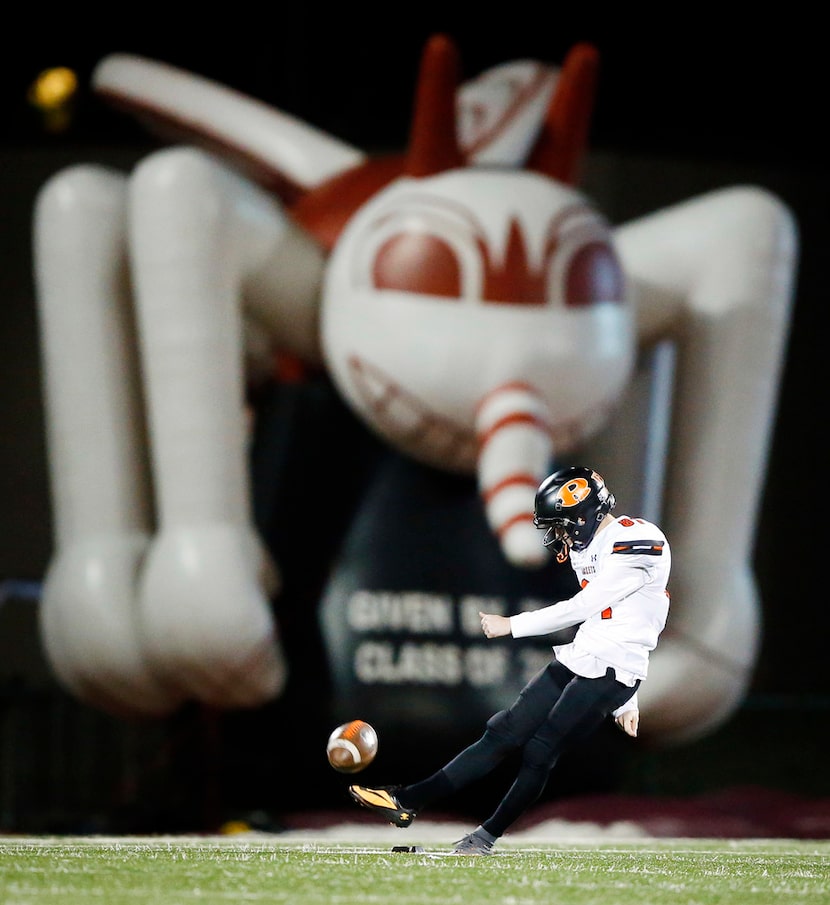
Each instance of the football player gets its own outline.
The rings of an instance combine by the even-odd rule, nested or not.
[[[455,855],[491,855],[494,844],[542,794],[550,772],[564,750],[597,729],[609,715],[627,735],[637,736],[639,719],[637,690],[647,673],[650,650],[655,648],[669,613],[670,546],[662,530],[645,519],[610,514],[617,503],[601,475],[589,467],[574,466],[558,470],[543,481],[535,496],[534,525],[546,531],[542,544],[553,549],[559,562],[570,561],[582,589],[571,598],[541,609],[510,616],[480,613],[482,631],[488,639],[510,635],[519,638],[548,634],[570,626],[579,625],[572,642],[555,646],[553,659],[526,686],[510,706],[489,718],[483,735],[434,774],[412,785],[369,788],[353,784],[348,790],[355,801],[400,827],[410,826],[419,811],[491,772],[512,750],[523,750],[518,775],[492,815],[455,845]]]

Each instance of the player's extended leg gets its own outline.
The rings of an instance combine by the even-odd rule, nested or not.
[[[488,720],[486,730],[480,739],[462,751],[446,765],[426,779],[410,786],[370,788],[354,785],[349,790],[351,797],[363,806],[380,814],[397,826],[408,826],[419,810],[488,774],[511,752],[526,743],[549,714],[553,702],[557,700],[573,677],[572,673],[556,661],[552,661],[531,680],[508,709],[498,712]]]
[[[482,827],[495,841],[539,798],[544,789],[550,772],[565,749],[594,731],[609,714],[628,700],[634,690],[616,680],[613,670],[609,669],[605,676],[597,678],[585,678],[573,675],[545,721],[524,747],[521,766],[515,781],[491,817],[482,823]]]

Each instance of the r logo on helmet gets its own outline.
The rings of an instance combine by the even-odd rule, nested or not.
[[[586,499],[591,494],[591,487],[588,481],[582,477],[575,477],[562,486],[559,490],[556,495],[561,502],[562,508],[567,508],[575,506]]]

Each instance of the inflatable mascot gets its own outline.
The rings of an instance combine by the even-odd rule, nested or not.
[[[139,56],[113,54],[94,70],[94,90],[172,140],[125,174],[97,165],[75,165],[54,175],[38,194],[35,215],[35,270],[41,330],[55,543],[42,598],[42,640],[57,677],[80,699],[116,714],[161,717],[191,698],[219,708],[253,708],[282,694],[286,660],[271,606],[281,575],[252,524],[246,449],[245,381],[271,357],[280,355],[326,371],[355,414],[394,450],[437,469],[476,476],[483,510],[506,561],[517,570],[539,569],[546,554],[532,520],[534,491],[553,463],[578,458],[600,469],[624,506],[631,499],[662,524],[673,545],[672,615],[639,697],[646,727],[669,740],[705,732],[732,712],[746,691],[758,649],[761,610],[750,555],[786,343],[797,258],[797,230],[789,209],[772,193],[752,185],[722,189],[613,228],[579,188],[596,85],[599,55],[591,45],[575,45],[559,68],[526,59],[504,63],[460,85],[458,51],[448,36],[435,35],[423,53],[408,145],[402,154],[373,158],[297,119],[199,76]]]

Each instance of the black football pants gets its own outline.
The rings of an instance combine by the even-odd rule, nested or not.
[[[510,753],[522,748],[522,759],[517,777],[492,816],[481,825],[496,838],[500,836],[539,798],[545,787],[549,774],[564,749],[595,731],[606,717],[626,702],[640,686],[628,687],[617,681],[612,667],[600,678],[585,678],[576,675],[554,659],[528,683],[510,707],[493,715],[487,722],[483,736],[456,756],[441,770],[428,780],[400,790],[399,798],[415,810],[488,774]]]

